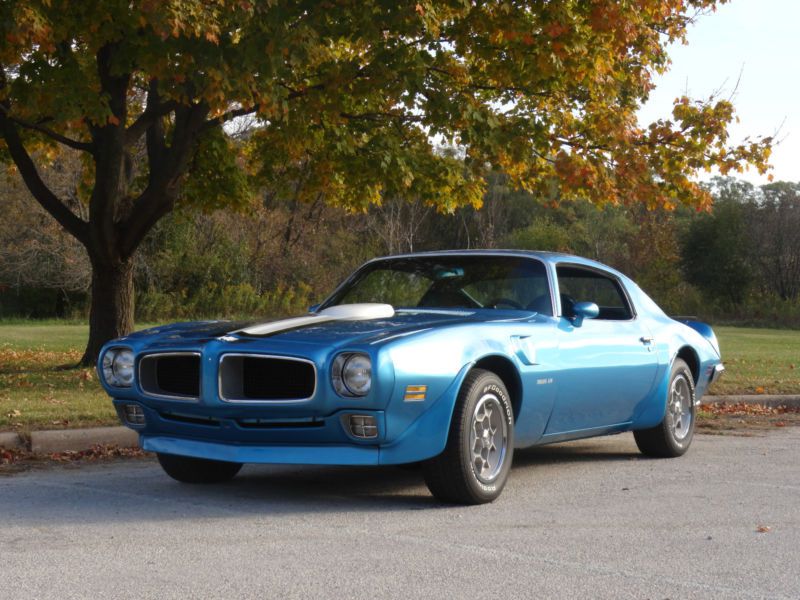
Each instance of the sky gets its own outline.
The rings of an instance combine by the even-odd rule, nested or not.
[[[716,12],[702,16],[688,30],[688,45],[675,44],[668,50],[673,63],[669,71],[655,80],[656,88],[638,114],[642,125],[670,116],[674,98],[688,93],[690,98],[704,99],[718,90],[725,99],[731,96],[741,123],[730,126],[731,142],[738,142],[747,136],[774,135],[777,130],[780,143],[774,147],[770,161],[774,168],[771,172],[775,180],[800,181],[800,0],[734,0],[717,7]],[[752,168],[741,177],[757,185],[767,183],[767,176],[761,176]]]

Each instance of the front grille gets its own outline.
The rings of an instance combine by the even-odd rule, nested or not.
[[[157,363],[156,374],[157,382],[160,389],[168,393],[180,395],[199,396],[199,358],[194,356],[174,356],[160,358]]]
[[[290,401],[305,400],[313,397],[316,386],[316,371],[312,362],[302,359],[255,355],[227,354],[222,357],[220,365],[220,397],[226,401]]]
[[[141,359],[139,368],[140,376],[140,384],[144,392],[150,395],[181,399],[198,399],[200,394],[200,355],[196,353],[164,353],[146,355]]]

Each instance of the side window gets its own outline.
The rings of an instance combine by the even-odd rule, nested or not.
[[[553,316],[553,304],[550,300],[550,288],[547,281],[547,272],[542,262],[526,259],[522,259],[487,274],[483,277],[470,282],[463,287],[463,291],[476,300],[483,306],[495,305],[500,308],[514,308],[534,311],[544,315]]]
[[[462,289],[485,306],[496,301],[498,306],[505,308],[516,308],[534,311],[551,317],[553,313],[546,274],[543,270],[542,273],[523,274],[519,277],[504,279],[493,279],[480,281],[469,284]]]
[[[593,270],[572,266],[557,266],[558,287],[561,300],[563,317],[574,317],[573,307],[574,303],[587,301],[596,303],[600,310],[597,319],[610,320],[630,320],[633,316],[632,310],[619,282],[615,279]]]

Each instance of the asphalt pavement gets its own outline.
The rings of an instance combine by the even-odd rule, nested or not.
[[[49,468],[0,478],[0,598],[365,598],[471,598],[800,598],[800,428],[788,428],[753,437],[700,435],[688,454],[680,459],[657,460],[640,457],[630,434],[517,452],[509,484],[500,499],[491,505],[467,508],[442,506],[429,497],[420,472],[396,469],[247,466],[232,483],[211,487],[185,486],[168,479],[153,460],[128,460],[70,468]]]

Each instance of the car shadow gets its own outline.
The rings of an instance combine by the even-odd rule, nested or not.
[[[147,460],[121,461],[71,469],[50,469],[12,477],[6,481],[14,484],[0,491],[0,512],[13,517],[13,521],[35,523],[127,521],[132,522],[202,518],[221,519],[251,515],[255,518],[324,513],[333,517],[354,511],[364,513],[385,513],[418,510],[462,511],[468,508],[440,503],[427,490],[421,468],[387,466],[375,467],[345,467],[278,465],[246,465],[235,479],[224,484],[208,485],[181,484],[169,478],[154,461]],[[549,475],[536,473],[536,469],[551,470],[569,463],[605,463],[638,459],[634,442],[618,443],[599,438],[594,440],[559,444],[516,451],[510,481],[525,479],[528,473],[537,478]]]
[[[272,510],[294,512],[300,503],[304,512],[331,512],[356,510],[379,511],[461,508],[439,502],[431,496],[425,484],[422,466],[340,467],[247,465],[236,479],[222,486],[189,486],[198,494],[230,498],[232,494],[238,498],[269,504]],[[593,440],[562,443],[515,451],[511,478],[519,477],[537,469],[557,467],[570,463],[597,463],[646,459],[637,450],[632,440],[619,443],[599,438]],[[180,488],[188,487],[175,483]]]
[[[440,505],[427,493],[421,469],[400,468],[391,466],[371,467],[287,466],[247,465],[236,479],[224,486],[238,496],[269,503],[279,510],[291,510],[299,504],[303,506],[304,512],[366,510],[384,510],[432,508]],[[213,491],[213,486],[202,486],[202,491]]]
[[[513,462],[513,469],[521,469],[533,466],[556,465],[580,462],[605,462],[639,460],[649,460],[640,453],[631,438],[627,440],[628,436],[613,436],[617,438],[598,438],[553,444],[515,450]],[[620,442],[610,445],[609,441]]]

